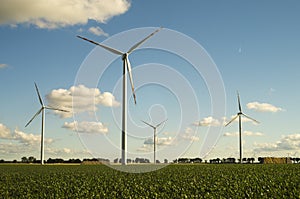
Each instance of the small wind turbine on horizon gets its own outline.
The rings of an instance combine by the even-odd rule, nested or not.
[[[45,109],[54,110],[65,112],[70,112],[62,109],[60,109],[47,106],[45,106],[41,97],[36,83],[34,83],[35,85],[36,90],[41,107],[36,113],[25,126],[26,127],[34,120],[36,116],[38,116],[41,112],[42,114],[42,118],[41,135],[41,156],[40,154],[41,159],[41,163],[43,166],[44,162],[44,137],[45,119]]]
[[[239,111],[235,117],[230,120],[226,125],[225,123],[225,127],[227,126],[231,123],[238,118],[239,118],[239,152],[240,157],[239,162],[242,163],[242,137],[241,133],[242,129],[242,123],[241,119],[242,119],[241,117],[243,116],[257,123],[259,123],[258,121],[246,115],[242,112],[242,110],[241,106],[239,93],[237,91],[238,105]]]
[[[151,37],[162,29],[162,27],[155,31],[139,42],[134,45],[126,52],[125,53],[113,48],[107,46],[88,39],[80,36],[76,36],[79,38],[87,41],[103,48],[109,51],[114,54],[116,54],[122,56],[123,66],[123,81],[122,79],[123,84],[122,93],[123,91],[122,100],[123,100],[122,105],[122,138],[121,142],[122,156],[122,165],[126,165],[127,160],[126,153],[126,141],[127,133],[126,135],[127,129],[126,130],[127,122],[127,80],[126,76],[128,71],[128,73],[131,85],[132,92],[134,100],[135,105],[136,103],[136,98],[133,81],[131,70],[131,65],[128,58],[129,54],[131,53],[143,43]]]
[[[156,164],[156,131],[158,127],[162,124],[167,121],[167,119],[165,120],[160,123],[156,125],[155,126],[142,120],[141,121],[147,125],[153,128],[154,132],[154,137],[153,135],[154,139],[154,143],[153,141],[154,145],[154,164]]]

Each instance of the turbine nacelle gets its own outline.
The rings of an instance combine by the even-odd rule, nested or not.
[[[124,60],[128,59],[128,55],[130,55],[128,53],[124,53],[122,56],[122,60],[124,61]]]

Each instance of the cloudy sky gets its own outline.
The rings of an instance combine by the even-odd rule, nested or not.
[[[300,64],[299,54],[300,50],[299,1],[253,1],[249,2],[231,1],[164,1],[88,0],[51,0],[1,0],[0,9],[0,88],[2,92],[0,103],[0,159],[12,160],[27,156],[39,157],[41,117],[36,117],[28,127],[23,127],[41,107],[34,86],[35,81],[38,86],[44,102],[48,106],[69,110],[69,113],[47,110],[46,115],[45,146],[45,159],[57,157],[68,158],[102,157],[112,159],[120,157],[122,94],[122,59],[75,36],[80,35],[112,47],[124,52],[160,27],[164,27],[130,55],[133,76],[138,103],[134,106],[131,89],[128,84],[128,158],[145,157],[153,160],[153,129],[141,122],[143,120],[155,125],[166,119],[169,119],[157,129],[157,156],[161,161],[166,158],[172,160],[180,156],[199,157],[207,159],[218,157],[238,157],[238,125],[236,121],[224,128],[224,123],[234,117],[238,110],[237,97],[237,89],[240,94],[243,112],[259,121],[259,125],[243,117],[243,152],[245,157],[274,156],[300,156],[299,104]]]

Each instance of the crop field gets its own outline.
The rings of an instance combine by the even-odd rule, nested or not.
[[[300,164],[265,165],[251,164],[247,165],[205,164],[197,165],[170,165],[154,172],[144,173],[124,173],[103,165],[47,165],[43,166],[37,165],[0,165],[0,194],[1,198],[300,198]]]

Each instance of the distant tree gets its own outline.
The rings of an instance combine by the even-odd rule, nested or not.
[[[166,159],[164,159],[164,163],[167,164],[168,162],[168,160]]]
[[[66,163],[81,163],[81,160],[79,159],[68,159],[70,160],[63,162]]]
[[[258,157],[258,161],[261,163],[263,163],[263,158],[262,157]]]
[[[17,160],[13,160],[13,163],[17,163]]]
[[[291,156],[290,160],[294,163],[295,163],[295,158],[292,158]]]
[[[218,163],[220,163],[221,159],[219,158],[217,158],[216,161]]]
[[[113,159],[115,160],[112,162],[117,163],[118,163],[118,158],[115,158],[117,159]]]
[[[202,161],[202,159],[200,158],[194,158],[189,160],[191,161],[189,162],[194,163],[201,163]]]
[[[251,158],[250,159],[251,163],[253,164],[255,160],[255,158],[253,157]]]
[[[158,160],[156,160],[156,163],[159,164],[161,162]]]
[[[178,161],[178,163],[190,163],[190,159],[188,158],[179,158]]]
[[[298,156],[296,159],[295,157],[295,161],[298,163],[299,163],[300,159]]]
[[[4,163],[5,161],[6,160],[2,159],[1,158],[0,163]]]
[[[27,163],[28,161],[27,156],[26,158],[25,156],[21,158],[21,162],[23,163]]]
[[[247,160],[247,158],[242,158],[242,162],[246,162]]]
[[[28,159],[28,162],[31,163],[32,163],[36,161],[36,158],[32,156],[31,155]]]

